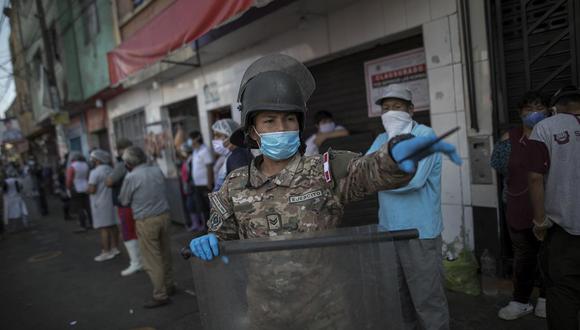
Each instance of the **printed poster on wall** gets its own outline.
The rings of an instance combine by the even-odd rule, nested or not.
[[[426,63],[425,57],[424,48],[418,48],[416,49],[395,54],[369,61],[364,63],[367,95],[368,113],[369,117],[377,117],[381,115],[381,106],[375,105],[375,101],[379,98],[386,87],[391,84],[400,84],[404,85],[412,92],[415,111],[422,111],[429,110],[429,94]]]

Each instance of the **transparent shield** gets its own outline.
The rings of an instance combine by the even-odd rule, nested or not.
[[[219,258],[209,263],[196,259],[192,262],[194,280],[203,329],[402,329],[402,315],[400,305],[396,258],[392,238],[381,234],[389,234],[377,226],[363,226],[328,231],[260,239],[225,242],[221,245],[228,255],[227,263]],[[416,231],[412,231],[406,238],[416,237]],[[404,235],[395,238],[404,240]]]

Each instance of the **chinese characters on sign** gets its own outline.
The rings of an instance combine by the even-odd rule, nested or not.
[[[374,103],[381,95],[385,87],[391,84],[400,84],[404,85],[412,92],[415,111],[423,111],[429,109],[429,95],[426,64],[424,51],[423,47],[412,50],[369,61],[364,63],[367,95],[368,113],[369,117],[376,117],[381,115],[381,107]]]

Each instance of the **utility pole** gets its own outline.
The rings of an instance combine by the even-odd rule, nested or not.
[[[49,32],[46,23],[46,19],[42,0],[36,0],[37,16],[39,20],[40,27],[42,34],[43,43],[47,64],[46,70],[49,89],[49,98],[54,112],[58,114],[61,111],[60,106],[60,100],[54,65],[52,42],[51,43]],[[58,148],[59,156],[62,157],[68,152],[68,146],[66,142],[66,138],[64,132],[64,128],[62,123],[56,123],[57,146]]]

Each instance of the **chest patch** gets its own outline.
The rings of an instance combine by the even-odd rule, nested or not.
[[[267,219],[269,229],[272,230],[276,230],[280,229],[281,226],[280,221],[281,223],[280,215],[276,214],[271,214],[266,216],[266,221]]]
[[[297,196],[290,196],[289,198],[289,202],[292,203],[300,203],[309,200],[319,197],[322,197],[323,193],[322,190],[318,190],[310,192]]]

